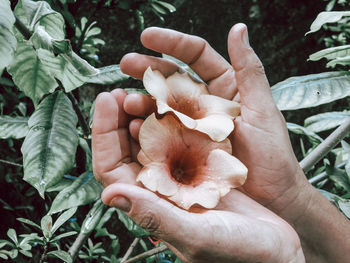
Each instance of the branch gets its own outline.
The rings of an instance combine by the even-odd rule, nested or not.
[[[81,247],[85,242],[86,240],[89,236],[89,234],[78,233],[80,234],[78,236],[75,240],[71,247],[70,247],[68,252],[71,256],[73,260],[73,262],[79,251]]]
[[[123,262],[124,263],[131,263],[136,262],[143,259],[159,253],[164,251],[168,249],[169,248],[165,245],[161,245],[163,246],[157,247],[155,248],[140,254]]]
[[[316,184],[322,181],[327,178],[327,174],[328,175],[326,171],[323,172],[313,177],[308,180],[310,184]],[[336,166],[336,167],[340,169],[345,167],[346,163],[347,162],[343,162]]]
[[[14,24],[15,26],[19,31],[25,38],[25,39],[29,40],[32,35],[32,33],[20,19],[15,15],[15,24]]]
[[[86,139],[90,133],[90,129],[78,105],[78,103],[76,99],[72,93],[70,92],[68,93],[67,94],[68,98],[71,100],[73,107],[78,117],[79,124],[80,124],[83,130],[83,132]]]
[[[129,257],[138,243],[140,239],[141,238],[135,238],[133,242],[132,243],[123,257],[121,261],[121,263],[125,262]]]
[[[12,162],[1,159],[0,158],[0,163],[2,163],[10,165],[19,167],[23,167],[23,165],[21,164],[19,164]]]
[[[320,160],[339,143],[350,131],[350,117],[348,117],[343,124],[342,124],[333,132],[320,144],[308,155],[299,163],[305,174],[307,172]]]

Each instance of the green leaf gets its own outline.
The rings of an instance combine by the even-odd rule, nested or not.
[[[32,256],[33,256],[31,252],[26,250],[19,250],[19,252],[27,257],[32,258]]]
[[[17,41],[12,31],[2,25],[0,25],[0,75],[5,67],[7,67],[13,60],[13,56],[14,56],[17,44]],[[0,14],[1,18],[2,14]]]
[[[349,73],[345,71],[339,72],[328,72],[317,74],[305,75],[307,76],[292,77],[276,84],[271,89],[273,97],[277,105],[280,110],[292,110],[317,106],[323,104],[331,102],[345,97],[350,95],[350,77]]]
[[[51,229],[52,231],[52,217],[48,215],[45,215],[41,220],[41,228],[44,236],[48,241],[51,238],[52,234]]]
[[[59,182],[52,186],[46,189],[46,192],[53,192],[57,191],[57,192],[61,191],[66,188],[70,186],[77,177],[70,176],[68,175],[64,175],[64,176]]]
[[[99,200],[97,200],[92,208],[91,208],[84,221],[81,228],[81,233],[86,234],[90,234],[96,227],[104,214],[105,209],[106,211],[106,207],[104,204],[101,199]]]
[[[325,58],[328,60],[336,59],[336,58],[348,56],[350,55],[350,45],[342,45],[344,46],[333,47],[329,47],[331,48],[324,49],[312,54],[309,56],[309,60],[316,61],[321,60],[319,59]]]
[[[11,9],[10,2],[11,1],[5,0],[0,0],[0,25],[8,29],[11,29],[13,26],[15,22],[15,18]]]
[[[164,9],[164,7],[158,4],[156,3],[158,2],[153,2],[155,3],[151,3],[152,8],[156,11],[161,14],[166,15],[167,13],[166,9]]]
[[[150,234],[150,233],[142,228],[138,225],[128,216],[123,212],[121,210],[117,209],[118,217],[119,219],[130,232],[136,237],[149,236]]]
[[[334,59],[330,61],[325,65],[328,67],[332,67],[332,68],[336,66],[337,65],[341,65],[346,66],[350,65],[350,56],[344,56],[346,57],[342,57]]]
[[[171,13],[176,11],[176,8],[172,5],[166,2],[162,1],[155,1],[156,3],[163,6],[164,7]]]
[[[322,143],[323,139],[315,133],[308,129],[304,127],[294,123],[291,123],[287,122],[287,126],[288,130],[296,134],[299,134],[306,135],[308,139],[313,145],[318,145],[321,141]]]
[[[350,200],[341,199],[337,201],[337,203],[339,207],[339,208],[344,214],[346,216],[350,219]]]
[[[326,169],[327,174],[329,175],[329,179],[333,181],[336,186],[343,189],[348,192],[350,192],[350,182],[349,177],[348,177],[346,172],[345,171],[335,167],[327,166]]]
[[[29,130],[28,125],[28,117],[21,117],[17,116],[17,117],[4,116],[0,116],[0,137],[1,139],[5,139],[9,138],[18,139],[22,138],[26,136]]]
[[[102,228],[105,223],[110,219],[114,212],[116,212],[116,208],[112,207],[111,207],[109,208],[108,208],[106,212],[105,212],[103,216],[100,220],[99,223],[96,228]]]
[[[41,62],[38,57],[37,54],[31,45],[25,42],[18,43],[18,45],[13,63],[8,67],[8,72],[12,75],[14,83],[29,97],[32,99],[35,104],[46,94],[55,90],[58,85],[55,79]]]
[[[345,111],[341,112],[328,112],[315,115],[307,118],[304,122],[304,126],[309,130],[316,133],[332,129],[342,124],[346,119],[346,118],[350,117],[350,111]]]
[[[30,220],[25,218],[17,218],[17,220],[23,223],[27,224],[36,228],[39,230],[41,230],[41,227],[37,224]]]
[[[97,73],[88,75],[89,79],[87,82],[90,83],[108,85],[117,83],[126,79],[130,77],[122,72],[119,65],[111,65],[109,66],[108,66],[96,69],[99,71]]]
[[[67,252],[61,250],[57,250],[55,251],[51,251],[46,254],[49,255],[50,255],[60,259],[65,262],[70,263],[74,262],[73,261],[73,260],[70,254]]]
[[[15,229],[10,228],[7,232],[7,236],[14,242],[14,244],[18,245],[18,240],[17,235]]]
[[[70,101],[64,93],[60,92],[56,92],[43,100],[29,119],[28,123],[30,130],[22,146],[24,173],[24,180],[34,186],[42,197],[47,189],[59,182],[66,172],[74,166],[75,154],[78,142],[78,136],[76,126],[78,120]]]
[[[42,26],[38,26],[33,34],[30,39],[36,49],[42,48],[50,51],[56,53],[54,54],[69,53],[73,50],[72,49],[69,40],[58,40],[53,38],[46,32],[44,27]]]
[[[52,9],[47,2],[43,1],[20,0],[17,5],[16,4],[15,13],[20,20],[33,32],[37,26],[43,26],[48,34],[52,37],[59,40],[63,40],[65,36],[65,23],[62,15]]]
[[[54,234],[56,230],[68,220],[74,215],[77,209],[77,206],[71,208],[60,215],[55,222],[52,228],[52,234]]]
[[[103,186],[97,182],[95,178],[91,172],[85,172],[77,179],[73,182],[71,186],[65,189],[58,194],[52,203],[49,214],[53,214],[69,208],[78,206],[90,203],[99,199],[103,189]]]
[[[324,24],[329,23],[333,23],[337,22],[343,18],[345,16],[350,16],[350,11],[333,11],[329,12],[323,12],[319,13],[315,20],[313,22],[310,27],[310,31],[307,32],[306,35],[310,33],[312,33],[318,31]]]
[[[79,146],[84,150],[85,154],[86,161],[85,170],[89,170],[88,171],[93,169],[92,164],[92,153],[90,148],[87,142],[84,138],[79,138]]]
[[[70,232],[63,233],[54,237],[54,238],[49,241],[52,243],[53,243],[62,239],[63,238],[74,235],[78,234],[77,233],[76,231],[68,231]]]

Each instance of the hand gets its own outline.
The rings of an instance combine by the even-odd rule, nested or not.
[[[304,211],[304,207],[300,207],[299,211],[289,208],[294,202],[298,203],[303,198],[298,198],[300,194],[308,191],[309,185],[297,161],[292,149],[284,119],[280,112],[276,107],[271,94],[269,84],[264,73],[263,66],[249,44],[246,26],[242,24],[236,24],[231,30],[228,37],[228,50],[231,61],[231,65],[210,47],[208,43],[203,39],[167,29],[153,28],[146,29],[141,36],[142,43],[147,48],[176,57],[186,63],[207,83],[210,93],[229,99],[239,100],[241,104],[241,115],[235,121],[235,129],[231,139],[233,150],[233,155],[242,161],[248,168],[248,178],[242,189],[245,193],[260,203],[270,208],[277,213],[286,217],[297,217]],[[132,53],[125,56],[120,63],[123,72],[137,78],[142,79],[143,73],[149,65],[154,70],[159,70],[165,75],[169,75],[178,70],[178,66],[172,62],[159,58]],[[147,101],[147,105],[152,105],[151,98],[144,95],[131,94],[127,96],[124,105],[126,112],[135,115],[143,115],[135,106]],[[133,132],[134,138],[137,139],[137,132]],[[142,120],[137,120],[139,126]]]
[[[135,157],[139,149],[137,143],[128,135],[127,128],[131,118],[123,110],[126,94],[123,90],[115,90],[110,93],[101,93],[96,100],[93,128],[93,153],[94,173],[97,179],[108,187],[103,191],[102,199],[105,203],[122,209],[139,224],[153,235],[161,239],[185,262],[230,262],[234,261],[245,262],[305,262],[297,234],[287,223],[277,216],[237,190],[233,190],[221,200],[215,210],[210,210],[199,213],[188,212],[177,207],[147,190],[138,187],[135,179],[140,169]],[[140,108],[140,113],[146,113],[144,108]],[[130,127],[132,131],[138,130]]]

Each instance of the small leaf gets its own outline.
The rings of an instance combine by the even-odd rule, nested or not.
[[[344,214],[346,216],[350,219],[350,200],[345,200],[346,199],[342,200],[338,200],[337,203],[339,207],[339,208]]]
[[[52,203],[49,214],[53,214],[69,208],[87,204],[96,200],[99,199],[103,189],[103,186],[97,182],[95,178],[91,172],[85,172],[77,179],[73,182],[71,186],[61,191],[56,197]]]
[[[348,177],[346,172],[340,169],[335,167],[327,166],[326,169],[328,176],[329,174],[329,179],[333,181],[336,186],[341,188],[348,192],[350,192],[350,182],[349,177]]]
[[[156,3],[158,2],[153,2],[155,3],[151,3],[152,8],[157,11],[157,12],[161,14],[166,15],[167,13],[166,9],[164,9],[164,7],[158,4]]]
[[[79,146],[84,150],[86,157],[85,155],[86,160],[86,164],[85,167],[87,171],[92,170],[92,153],[90,148],[86,140],[82,138],[79,138]]]
[[[111,208],[108,208],[106,212],[105,212],[103,216],[100,220],[99,223],[96,228],[102,228],[105,223],[110,219],[114,212],[116,212],[116,209],[113,207],[109,207]]]
[[[81,233],[86,234],[90,234],[96,227],[104,214],[105,209],[106,211],[106,207],[104,204],[101,199],[99,200],[97,200],[94,205],[90,210],[87,215],[82,225],[81,229]]]
[[[21,117],[17,116],[17,117],[4,116],[0,116],[0,137],[1,139],[5,139],[9,138],[18,139],[22,138],[26,136],[29,130],[28,125],[28,117]]]
[[[337,65],[341,65],[346,66],[350,65],[350,56],[344,56],[346,57],[342,57],[334,59],[330,61],[325,65],[328,67],[332,67],[332,68],[336,66]]]
[[[62,239],[69,236],[75,235],[78,233],[75,231],[68,231],[70,232],[63,233],[54,237],[54,238],[49,241],[52,243],[53,243]]]
[[[47,240],[51,238],[52,234],[51,229],[52,231],[52,217],[48,215],[45,215],[41,220],[41,228],[44,236]]]
[[[119,65],[111,65],[104,67],[96,69],[99,71],[97,73],[88,75],[89,79],[87,82],[90,83],[108,85],[117,83],[126,79],[130,77],[122,72]]]
[[[58,228],[62,225],[69,219],[74,215],[77,209],[77,207],[73,207],[71,208],[60,215],[55,222],[51,230],[52,234],[54,234]]]
[[[10,228],[7,232],[7,236],[14,242],[14,244],[18,245],[18,240],[17,235],[15,229]]]
[[[26,95],[32,99],[35,104],[46,94],[55,90],[58,85],[56,81],[46,68],[41,62],[37,56],[36,52],[30,44],[23,42],[19,43],[16,51],[14,60],[8,68],[8,72],[12,75],[14,83],[18,86],[19,89],[23,91]]]
[[[30,130],[22,146],[24,173],[24,180],[28,182],[36,188],[42,197],[47,189],[59,182],[66,172],[73,166],[74,162],[75,154],[78,142],[78,137],[76,129],[76,125],[78,120],[70,101],[64,93],[60,92],[56,92],[43,100],[29,119],[28,123]]]
[[[287,126],[288,130],[296,134],[299,134],[306,135],[309,140],[313,145],[317,145],[324,140],[319,136],[313,132],[306,128],[302,126],[292,123],[287,122]]]
[[[307,118],[304,122],[304,126],[309,130],[316,133],[332,129],[340,125],[349,117],[350,117],[350,111],[345,111],[343,112],[328,112],[315,115]]]
[[[118,217],[119,219],[130,232],[136,237],[149,236],[150,234],[150,233],[142,228],[138,225],[128,216],[123,212],[122,211],[117,209]]]
[[[17,218],[17,220],[23,223],[27,224],[36,228],[39,230],[41,230],[41,227],[37,224],[30,220],[25,218]]]
[[[327,103],[346,97],[350,95],[350,74],[346,71],[342,71],[340,72],[328,72],[317,74],[305,75],[307,76],[292,77],[276,84],[271,89],[273,97],[277,105],[280,110],[292,110],[317,106],[323,104]]]
[[[51,251],[46,254],[49,255],[50,255],[60,259],[65,262],[70,263],[74,262],[73,261],[73,260],[70,254],[64,251],[60,250],[55,250],[57,251]]]
[[[172,5],[166,2],[157,0],[158,1],[154,1],[158,4],[161,5],[167,9],[169,9],[167,10],[171,13],[176,11],[176,8]]]
[[[33,256],[31,252],[26,250],[19,250],[19,252],[27,257],[32,258],[32,256]]]
[[[310,55],[309,58],[309,59],[313,61],[317,61],[323,58],[325,58],[328,60],[336,59],[336,58],[348,56],[350,55],[350,45],[344,45],[342,46],[332,47],[325,49],[319,51]]]
[[[332,11],[330,12],[323,12],[319,13],[315,20],[313,22],[310,27],[310,31],[305,34],[307,34],[315,32],[319,30],[324,24],[329,23],[333,23],[337,22],[343,18],[345,16],[350,16],[350,11]]]

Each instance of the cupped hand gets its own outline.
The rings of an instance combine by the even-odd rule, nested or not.
[[[222,57],[203,39],[168,29],[154,28],[148,28],[141,34],[141,40],[144,46],[155,51],[173,56],[189,65],[208,85],[208,89],[210,93],[224,98],[238,100],[241,104],[241,115],[235,121],[235,128],[233,133],[230,137],[233,148],[233,155],[242,161],[248,168],[248,178],[242,189],[245,193],[260,203],[270,208],[279,214],[288,213],[288,207],[294,202],[298,202],[300,193],[309,186],[307,181],[297,161],[292,149],[284,118],[275,105],[263,67],[260,61],[249,44],[247,29],[244,24],[238,24],[232,27],[228,37],[228,48],[231,64]],[[179,69],[175,63],[161,58],[134,53],[130,53],[123,57],[120,65],[123,72],[141,80],[144,72],[149,65],[154,70],[160,70],[166,77]],[[144,103],[143,111],[152,104],[152,99],[144,95],[133,94],[126,97],[124,104],[125,111],[133,115],[143,115],[135,106]],[[133,134],[137,134],[136,130],[143,121],[137,119],[137,125],[132,125]],[[297,211],[292,211],[294,217],[298,216]],[[137,140],[137,136],[133,137]]]
[[[200,213],[194,213],[180,209],[146,189],[127,184],[114,183],[108,186],[102,194],[102,200],[107,204],[122,209],[142,227],[161,240],[179,257],[185,262],[195,263],[200,262],[266,262],[270,263],[279,262],[305,262],[299,239],[294,230],[283,220],[239,191],[233,190],[225,196],[214,210],[207,210]]]

